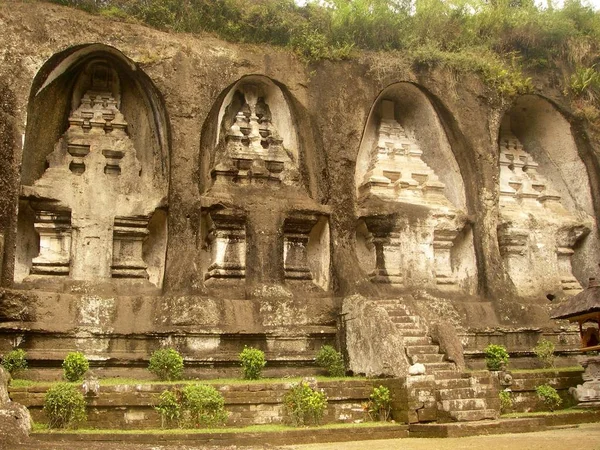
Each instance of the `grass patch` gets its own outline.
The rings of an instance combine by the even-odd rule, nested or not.
[[[500,418],[523,418],[544,416],[553,415],[579,414],[590,412],[589,410],[578,409],[574,407],[558,410],[552,412],[548,411],[526,412],[522,412],[502,414]]]
[[[524,374],[531,373],[548,373],[553,374],[559,372],[582,372],[584,371],[583,367],[579,366],[570,366],[566,367],[547,368],[529,369],[510,369],[511,372],[516,374],[520,373]]]
[[[278,432],[295,431],[299,429],[293,426],[273,424],[265,425],[254,425],[246,427],[206,428],[196,428],[186,429],[182,428],[164,429],[160,428],[133,430],[83,428],[70,430],[60,429],[49,429],[47,425],[42,423],[33,423],[32,429],[33,433],[42,433],[63,434],[67,433],[86,434],[167,434],[171,435],[184,434],[232,433]],[[398,425],[390,422],[363,422],[361,423],[336,423],[310,427],[318,429],[344,429],[382,427],[386,427]]]
[[[105,378],[99,380],[101,386],[108,386],[125,385],[129,386],[146,385],[177,385],[202,384],[216,384],[235,385],[260,384],[296,383],[304,379],[303,377],[267,378],[262,378],[258,380],[246,380],[238,378],[232,378],[210,379],[206,380],[202,379],[170,381],[150,380],[146,380],[131,378]],[[11,388],[50,387],[60,382],[58,381],[38,381],[18,379],[13,379],[10,384]],[[364,377],[337,377],[315,376],[317,382],[346,381],[363,381],[368,379]],[[81,383],[72,383],[78,385]]]

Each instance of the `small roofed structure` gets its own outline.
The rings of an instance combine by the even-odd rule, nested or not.
[[[600,283],[596,278],[590,278],[588,288],[568,299],[557,307],[553,312],[551,317],[554,319],[567,319],[572,322],[578,322],[580,331],[581,341],[581,351],[585,352],[590,351],[600,351]]]

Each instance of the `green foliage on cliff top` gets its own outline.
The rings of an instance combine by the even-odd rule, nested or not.
[[[291,48],[307,60],[351,58],[354,49],[375,50],[400,50],[412,57],[414,63],[443,64],[459,71],[479,73],[487,83],[506,96],[528,92],[532,89],[530,80],[521,74],[524,64],[533,69],[551,67],[559,61],[567,64],[572,73],[584,73],[588,69],[594,72],[600,45],[600,15],[582,0],[566,0],[563,8],[535,6],[534,0],[390,0],[307,0],[303,7],[292,0],[126,0],[50,0],[56,3],[76,7],[121,20],[138,21],[160,29],[192,33],[209,32],[234,42],[266,43]],[[582,95],[580,84],[574,83],[574,95]]]

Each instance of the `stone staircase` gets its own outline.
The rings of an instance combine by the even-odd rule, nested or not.
[[[498,418],[500,407],[498,396],[498,389],[489,371],[471,372],[467,373],[458,371],[455,364],[445,360],[445,354],[441,352],[439,346],[433,343],[423,319],[419,316],[413,314],[407,306],[396,299],[380,299],[377,304],[384,308],[404,341],[406,353],[411,364],[420,363],[424,365],[426,370],[425,375],[433,377],[436,403],[437,403],[437,420],[441,422],[454,421],[471,421]]]

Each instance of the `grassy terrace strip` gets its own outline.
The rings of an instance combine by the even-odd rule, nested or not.
[[[511,373],[518,374],[551,374],[563,372],[582,372],[584,371],[583,367],[579,366],[571,366],[567,367],[546,368],[532,369],[508,369]]]
[[[144,385],[176,385],[199,384],[235,385],[254,384],[296,383],[304,379],[303,377],[290,377],[288,378],[263,378],[256,380],[248,380],[233,378],[184,380],[172,381],[146,380],[123,378],[107,378],[99,380],[101,386],[110,386],[125,385],[129,386]],[[9,388],[49,387],[60,382],[58,381],[51,382],[47,381],[38,381],[19,379],[12,379]],[[314,377],[319,382],[350,381],[365,381],[370,379],[363,377],[332,377],[318,376]],[[76,381],[75,385],[82,384]]]
[[[50,0],[55,3],[78,8],[115,20],[142,23],[162,30],[197,34],[210,33],[228,41],[275,45],[289,48],[307,61],[348,59],[358,56],[361,50],[390,52],[399,50],[403,59],[415,65],[428,67],[441,66],[458,73],[467,72],[476,73],[501,96],[508,97],[533,91],[534,86],[530,77],[539,69],[556,69],[563,72],[562,91],[596,102],[600,93],[600,76],[596,70],[597,56],[600,45],[600,14],[581,0],[566,0],[563,8],[536,6],[534,0],[416,0],[309,0],[301,7],[293,0],[116,0]]]
[[[547,411],[527,412],[522,412],[502,414],[500,418],[507,418],[505,419],[514,418],[542,417],[558,415],[586,415],[590,413],[590,410],[578,409],[574,407],[564,409],[558,409],[552,412]],[[600,412],[597,413],[600,414]]]
[[[264,425],[255,425],[244,427],[192,428],[174,428],[170,429],[164,428],[132,430],[112,429],[93,429],[89,428],[67,429],[49,429],[46,424],[38,423],[34,423],[32,429],[34,433],[70,434],[74,433],[81,434],[146,434],[196,434],[219,433],[249,433],[297,431],[298,427],[274,424]],[[376,428],[393,427],[399,425],[391,422],[363,422],[361,423],[338,423],[319,425],[321,426],[307,427],[315,430],[329,430],[344,429],[367,428]]]

